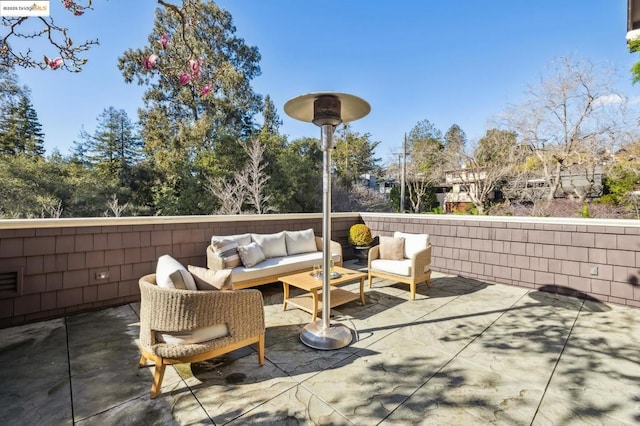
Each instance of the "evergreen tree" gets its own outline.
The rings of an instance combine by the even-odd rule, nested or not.
[[[282,121],[278,115],[274,104],[269,95],[266,95],[264,99],[264,108],[262,113],[263,119],[262,131],[271,134],[277,134],[279,129],[282,124]]]
[[[82,125],[79,135],[79,140],[73,141],[73,148],[71,154],[71,160],[76,163],[81,165],[88,166],[89,164],[89,159],[88,157],[89,153],[89,149],[91,141],[91,137],[88,133]]]
[[[452,167],[458,167],[462,165],[460,163],[464,155],[467,138],[464,132],[457,124],[453,124],[446,133],[444,137],[444,149],[452,163]]]
[[[28,95],[28,91],[25,87],[20,95],[16,103],[9,106],[8,114],[3,117],[0,133],[0,152],[12,155],[23,154],[29,157],[42,157],[44,154],[44,135],[35,110],[32,105]]]
[[[353,132],[348,125],[343,125],[335,140],[333,155],[335,170],[341,184],[348,187],[359,179],[364,174],[370,173],[376,170],[376,166],[380,159],[375,157],[375,148],[381,143],[378,141],[371,141],[371,135],[367,133],[361,135],[357,132]]]
[[[98,126],[93,137],[88,139],[85,148],[88,153],[89,162],[108,175],[119,179],[123,185],[128,172],[132,166],[139,162],[142,156],[142,142],[135,127],[124,110],[118,110],[111,106],[103,111],[98,120]]]
[[[278,168],[287,172],[272,176],[271,181],[278,179],[279,183],[278,191],[274,193],[275,203],[282,212],[294,213],[301,212],[320,212],[322,208],[322,152],[320,148],[320,141],[316,138],[301,138],[293,141],[285,146],[277,158]]]

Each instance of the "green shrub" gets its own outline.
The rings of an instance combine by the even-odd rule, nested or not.
[[[586,203],[585,202],[582,206],[581,211],[581,216],[584,218],[590,218],[591,216],[590,217],[589,205]]]
[[[373,239],[371,233],[371,231],[369,227],[363,224],[354,224],[349,230],[348,239],[349,243],[355,246],[359,247],[368,246],[372,243]]]

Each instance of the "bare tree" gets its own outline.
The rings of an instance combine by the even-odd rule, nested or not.
[[[520,162],[519,154],[520,150],[516,142],[516,136],[513,132],[491,129],[486,134],[478,143],[472,154],[461,154],[463,159],[464,167],[450,170],[445,173],[447,183],[458,187],[461,192],[466,194],[477,209],[479,214],[483,214],[487,204],[493,193],[505,179],[512,175],[515,165]]]
[[[610,145],[617,143],[624,113],[625,99],[614,91],[607,79],[613,73],[601,66],[597,67],[589,61],[574,62],[569,58],[558,58],[550,63],[546,73],[542,75],[538,84],[529,87],[527,94],[528,99],[519,105],[512,106],[506,116],[506,122],[509,129],[515,130],[523,141],[528,144],[539,163],[541,174],[546,184],[546,200],[552,200],[559,191],[563,191],[562,184],[562,176],[577,162],[581,164],[597,162],[598,155]],[[594,156],[587,161],[586,155]]]
[[[246,194],[247,203],[251,205],[255,208],[257,214],[262,214],[276,211],[275,207],[268,205],[272,195],[265,195],[265,189],[270,177],[265,172],[268,163],[263,160],[266,147],[262,144],[258,138],[254,138],[250,143],[243,143],[242,146],[250,159],[245,167],[245,171],[238,176],[242,178]]]
[[[62,206],[62,200],[57,199],[49,196],[37,196],[36,199],[41,205],[41,218],[60,218],[64,210]]]
[[[233,215],[242,213],[246,198],[246,191],[245,182],[248,180],[245,175],[247,170],[235,173],[233,178],[227,179],[222,177],[214,178],[207,176],[208,184],[206,189],[218,199],[220,205],[216,213],[224,215]]]
[[[389,203],[386,197],[378,191],[369,188],[362,184],[358,183],[354,184],[350,187],[346,187],[335,182],[332,182],[332,207],[334,211],[339,212],[390,212],[391,210]]]
[[[106,204],[108,210],[105,211],[104,214],[105,217],[110,217],[112,213],[113,217],[121,217],[125,210],[129,207],[128,203],[123,204],[125,205],[120,205],[117,196],[113,193],[111,197]]]
[[[219,200],[220,206],[217,211],[218,214],[241,214],[245,205],[251,205],[257,214],[264,214],[277,210],[268,204],[272,196],[264,194],[270,177],[265,172],[268,163],[263,162],[265,147],[257,138],[248,143],[240,142],[248,157],[248,161],[243,169],[234,173],[231,178],[217,177],[218,178],[207,177],[208,183],[206,189]]]

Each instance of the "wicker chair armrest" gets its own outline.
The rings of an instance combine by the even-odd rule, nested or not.
[[[220,270],[225,269],[224,260],[216,253],[211,245],[209,245],[206,250],[207,264],[207,268],[214,270]]]
[[[372,261],[378,259],[379,257],[379,244],[375,246],[371,247],[368,252],[368,268],[370,271],[372,267],[371,265]]]
[[[432,247],[429,243],[426,249],[421,250],[414,254],[412,258],[412,262],[411,269],[413,275],[415,276],[417,272],[423,273],[426,267],[430,265],[431,261],[431,255]]]

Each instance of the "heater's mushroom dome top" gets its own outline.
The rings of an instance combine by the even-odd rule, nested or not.
[[[370,112],[371,108],[368,102],[356,96],[348,94],[335,92],[316,92],[299,96],[292,99],[285,103],[284,108],[285,113],[293,118],[307,122],[314,122],[314,103],[320,98],[337,98],[340,102],[340,121],[345,123],[357,120],[365,116]]]

